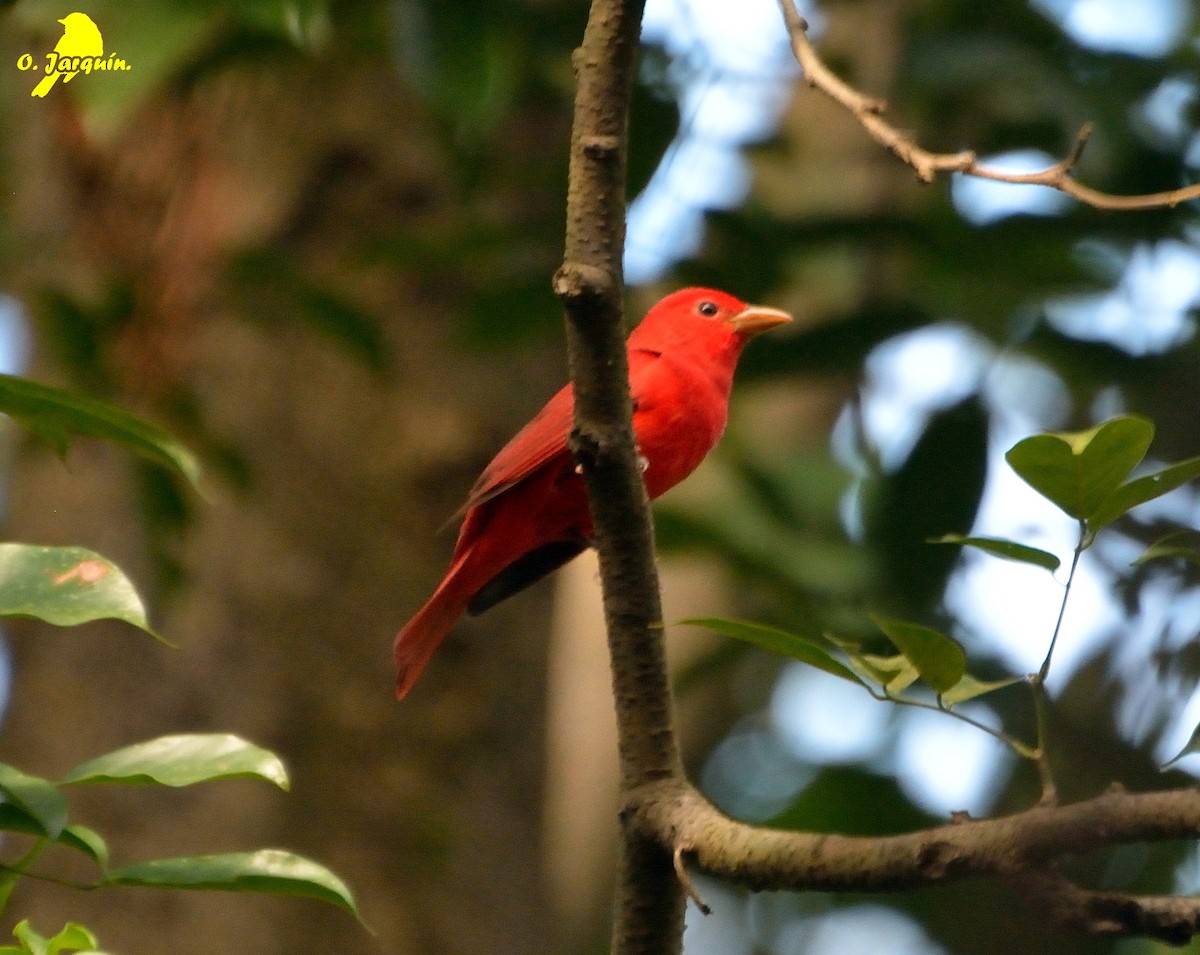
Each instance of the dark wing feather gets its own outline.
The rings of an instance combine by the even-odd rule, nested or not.
[[[573,386],[568,384],[552,397],[536,416],[501,449],[484,470],[469,493],[460,514],[497,496],[560,454],[567,453],[567,439],[573,423],[574,407]],[[631,380],[637,383],[639,371],[659,356],[659,352],[647,349],[634,349],[629,354]]]
[[[568,434],[572,424],[574,402],[572,386],[567,385],[550,399],[537,415],[499,451],[482,473],[471,490],[463,507],[464,512],[493,498],[515,484],[560,453],[566,452]]]

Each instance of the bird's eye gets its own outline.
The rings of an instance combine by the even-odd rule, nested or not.
[[[703,301],[697,307],[697,311],[702,315],[706,317],[712,317],[719,313],[719,308],[717,304],[711,301]]]

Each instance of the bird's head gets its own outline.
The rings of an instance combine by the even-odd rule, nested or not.
[[[72,12],[65,17],[57,21],[69,30],[72,28],[87,27],[96,28],[94,23],[88,15],[80,12]]]
[[[792,315],[779,309],[748,304],[733,296],[717,290],[704,288],[686,288],[665,297],[652,307],[631,338],[631,345],[650,348],[658,348],[691,342],[710,342],[714,345],[729,347],[735,355],[749,339],[761,333],[792,321]]]

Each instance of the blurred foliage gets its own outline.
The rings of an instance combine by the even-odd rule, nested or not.
[[[947,629],[967,645],[971,672],[991,681],[1019,674],[942,602],[948,584],[963,565],[955,549],[925,543],[947,532],[968,533],[998,462],[994,436],[1014,428],[1086,428],[1104,416],[1098,409],[1137,411],[1160,425],[1152,459],[1178,460],[1196,454],[1197,363],[1191,302],[1176,344],[1140,352],[1102,329],[1099,300],[1086,336],[1053,323],[1046,305],[1069,296],[1106,293],[1152,322],[1155,297],[1124,285],[1131,252],[1173,238],[1196,252],[1194,207],[1113,215],[1071,203],[1052,215],[1016,214],[975,225],[956,210],[945,182],[921,191],[901,174],[866,203],[828,183],[825,204],[775,209],[774,192],[756,191],[744,208],[709,215],[704,253],[677,269],[684,281],[728,285],[752,300],[778,301],[782,290],[819,305],[803,331],[748,350],[740,376],[784,392],[836,377],[870,386],[867,363],[880,345],[932,324],[950,322],[977,332],[993,350],[971,391],[936,404],[890,409],[902,434],[917,420],[916,437],[897,461],[879,452],[897,439],[866,424],[871,393],[850,394],[839,427],[838,460],[853,462],[854,478],[826,478],[815,514],[797,518],[797,486],[779,494],[785,476],[806,465],[816,474],[815,451],[787,454],[736,444],[722,456],[722,498],[660,506],[660,542],[667,550],[705,548],[724,556],[736,580],[742,617],[803,633],[842,632],[870,642],[865,610],[890,608]],[[1162,57],[1086,47],[1027,1],[1007,0],[984,7],[956,0],[905,5],[884,55],[840,45],[827,53],[844,77],[889,102],[889,116],[926,148],[991,154],[1030,148],[1063,156],[1085,121],[1097,127],[1076,174],[1083,182],[1112,193],[1151,193],[1192,182],[1198,120],[1194,46],[1182,35]],[[1117,522],[1113,548],[1096,547],[1096,564],[1128,613],[1055,691],[1049,738],[1065,799],[1096,793],[1115,780],[1137,790],[1178,784],[1181,776],[1160,774],[1164,735],[1180,738],[1177,713],[1200,679],[1200,659],[1182,635],[1200,630],[1200,620],[1166,617],[1160,633],[1131,642],[1142,606],[1141,586],[1185,596],[1199,581],[1186,556],[1165,554],[1157,572],[1122,559],[1130,536],[1147,546],[1189,518],[1188,499],[1179,507],[1147,508]],[[1112,943],[1049,930],[1035,914],[1018,914],[1000,886],[990,884],[936,889],[887,901],[921,920],[933,944],[953,953],[1158,951],[1154,945]],[[869,833],[895,832],[897,818],[931,811],[920,787],[889,788],[895,760],[874,754],[861,765],[817,764],[775,822],[796,828]],[[1191,887],[1193,876],[1173,875],[1190,848],[1172,845],[1078,861],[1081,883],[1153,892]],[[1023,760],[990,770],[984,800],[998,811],[1026,806],[1037,798],[1037,778]],[[776,141],[757,150],[754,161],[788,169],[800,182],[813,141],[803,119],[786,121]],[[1027,693],[1016,686],[988,702],[1005,727],[1033,739]],[[1002,362],[1040,369],[1054,389],[1004,389],[989,370]],[[1165,121],[1144,107],[1166,79],[1185,83],[1183,105]],[[832,3],[825,8],[836,39],[838,18],[871,20],[866,4]],[[846,539],[839,518],[860,541],[847,560],[832,563],[818,552]],[[822,276],[851,286],[835,296],[805,293]],[[1044,646],[1053,619],[1023,639]],[[850,585],[830,588],[825,570],[834,566]],[[835,266],[815,275],[804,263],[814,261]],[[880,74],[879,60],[894,57],[891,73]],[[746,467],[770,474],[746,481]],[[942,772],[957,775],[948,755]],[[757,703],[737,697],[752,715]],[[1200,9],[1189,2],[1193,28]]]
[[[1047,304],[1075,294],[1114,292],[1135,308],[1153,308],[1120,287],[1132,251],[1171,238],[1194,250],[1197,230],[1192,206],[1114,215],[1072,203],[1053,215],[1012,215],[977,226],[955,210],[945,183],[922,189],[887,155],[876,156],[869,176],[845,182],[871,184],[870,202],[809,166],[816,143],[800,87],[797,118],[747,153],[755,167],[781,166],[824,201],[806,206],[757,187],[743,207],[708,215],[703,251],[669,281],[723,286],[752,301],[812,303],[804,330],[755,344],[738,371],[743,386],[780,394],[834,391],[850,436],[836,452],[809,438],[808,404],[764,442],[734,422],[716,461],[720,490],[700,504],[670,503],[657,511],[662,549],[718,555],[737,584],[739,614],[788,628],[873,639],[868,610],[896,612],[942,626],[966,644],[974,674],[993,681],[1013,675],[1011,662],[953,617],[941,599],[958,568],[955,548],[924,545],[929,537],[969,532],[994,464],[994,436],[1017,421],[1028,428],[1085,428],[1118,408],[1136,411],[1159,425],[1153,455],[1174,461],[1195,454],[1200,351],[1190,333],[1168,347],[1139,354],[1115,339],[1086,340],[1051,321]],[[394,370],[384,315],[355,293],[355,283],[383,271],[417,300],[430,288],[451,304],[452,331],[467,348],[511,351],[558,333],[560,315],[548,285],[561,253],[572,51],[582,31],[586,5],[566,2],[282,0],[131,5],[99,0],[91,6],[111,48],[138,67],[126,76],[76,85],[82,125],[101,142],[110,141],[155,98],[176,103],[229,70],[257,68],[285,85],[310,67],[330,82],[364,64],[404,106],[417,110],[441,182],[392,192],[373,155],[338,154],[316,176],[323,200],[257,244],[224,250],[218,289],[234,314],[274,328],[304,323],[385,380]],[[877,5],[838,0],[822,12],[854,27],[892,16],[888,44],[846,44],[829,52],[836,68],[890,102],[891,116],[927,147],[989,154],[1031,148],[1062,156],[1085,121],[1097,126],[1077,174],[1111,193],[1154,193],[1192,180],[1197,129],[1196,48],[1183,35],[1161,56],[1141,56],[1083,45],[1027,0],[928,0],[919,4]],[[1158,562],[1131,570],[1119,553],[1096,549],[1097,562],[1129,614],[1057,692],[1052,717],[1065,791],[1084,796],[1117,780],[1138,789],[1180,780],[1158,774],[1156,747],[1200,675],[1200,654],[1166,625],[1135,648],[1128,639],[1148,582],[1185,594],[1200,581],[1196,568]],[[947,321],[972,330],[992,349],[989,370],[1013,360],[1038,368],[1067,398],[1003,391],[985,370],[974,388],[935,407],[902,409],[916,439],[895,464],[873,446],[890,438],[862,427],[868,359],[890,340]],[[78,382],[103,396],[122,382],[113,344],[137,329],[148,307],[137,259],[105,261],[89,292],[36,271],[36,250],[0,233],[0,256],[47,345]],[[955,952],[1111,952],[1112,944],[1050,932],[995,885],[923,892],[888,902],[920,917],[933,940]],[[898,831],[934,817],[886,757],[860,765],[818,765],[776,824],[865,833]],[[647,48],[631,114],[630,193],[647,183],[680,126],[679,90],[714,58],[698,34],[686,56]],[[255,480],[239,448],[205,419],[204,403],[175,380],[151,396],[216,470],[244,489]],[[1098,884],[1118,868],[1125,884],[1149,890],[1169,884],[1181,847],[1162,847],[1140,859],[1085,860]],[[188,518],[180,489],[154,471],[143,483],[145,511],[164,532],[161,558]],[[44,0],[25,0],[4,14],[38,50],[53,42],[58,8]],[[1016,808],[1036,798],[1036,778],[1020,765],[990,781],[991,805]],[[1166,124],[1148,117],[1143,104],[1169,79],[1190,91]],[[1113,529],[1149,545],[1176,522],[1155,511]],[[1029,714],[1018,694],[999,694],[994,709],[1021,736]],[[691,686],[748,670],[745,654],[722,652],[729,666],[704,669]],[[762,703],[731,691],[730,726]],[[350,212],[329,198],[334,188],[365,193]],[[445,190],[449,212],[431,215],[435,190]],[[1134,731],[1127,709],[1130,696],[1146,711]],[[330,256],[324,231],[347,230]],[[866,139],[842,116],[839,137]]]
[[[99,831],[74,821],[66,790],[80,784],[160,785],[174,788],[233,778],[257,779],[287,790],[291,783],[280,757],[231,734],[180,734],[165,736],[96,756],[74,767],[58,782],[28,773],[8,763],[0,763],[0,826],[7,855],[0,869],[0,913],[6,909],[15,888],[29,878],[50,879],[84,892],[102,887],[137,886],[171,890],[216,890],[302,896],[335,905],[358,917],[358,907],[348,886],[331,869],[293,852],[276,849],[157,859],[111,867],[108,842]],[[0,542],[0,618],[30,617],[68,628],[103,619],[121,620],[166,643],[150,624],[142,598],[122,569],[102,555],[82,547],[52,547]],[[0,374],[0,409],[64,450],[68,436],[82,435],[107,441],[152,461],[160,472],[169,469],[196,483],[200,477],[193,454],[167,433],[114,405],[17,377]],[[2,952],[48,955],[67,950],[96,950],[97,940],[87,928],[72,922],[47,940],[22,919],[12,931],[19,945],[0,947]],[[87,858],[93,870],[85,882],[32,870],[53,849],[66,848]]]

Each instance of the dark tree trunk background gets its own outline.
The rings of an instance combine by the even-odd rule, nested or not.
[[[325,62],[259,71],[238,65],[146,106],[116,147],[84,142],[68,105],[25,101],[5,158],[32,171],[8,205],[14,228],[27,237],[19,280],[33,302],[47,285],[93,300],[114,280],[128,283],[136,305],[126,326],[98,339],[110,398],[169,424],[175,394],[191,391],[206,432],[235,449],[250,470],[246,488],[210,468],[207,503],[193,499],[196,523],[170,546],[186,573],[181,587],[153,602],[154,622],[182,649],[169,651],[124,626],[93,625],[71,632],[25,622],[11,627],[15,686],[1,738],[4,760],[50,777],[101,751],[169,732],[228,730],[280,751],[292,773],[292,794],[241,781],[170,792],[99,789],[78,793],[77,814],[108,837],[116,861],[272,846],[294,849],[328,865],[350,883],[378,937],[371,938],[346,914],[307,901],[133,890],[84,894],[40,886],[23,889],[13,907],[49,933],[69,917],[94,928],[104,946],[126,954],[241,952],[525,953],[555,948],[538,860],[548,588],[539,587],[456,632],[408,702],[393,700],[389,640],[444,570],[453,535],[434,536],[495,444],[547,395],[564,372],[557,348],[507,357],[503,365],[519,389],[499,383],[494,358],[455,348],[454,313],[464,302],[457,284],[363,261],[358,241],[394,221],[448,231],[480,213],[450,188],[437,139],[381,63],[348,65],[332,56]],[[6,539],[92,546],[148,585],[159,575],[141,519],[139,469],[121,451],[81,442],[62,465],[46,448],[21,443],[7,504]],[[231,253],[264,245],[386,322],[383,348],[393,373],[378,375],[329,338],[267,305],[237,301],[225,273]],[[36,377],[72,382],[59,351],[38,337]],[[494,191],[471,199],[494,214],[518,216],[517,195]],[[542,110],[537,133],[566,146],[568,116]]]

